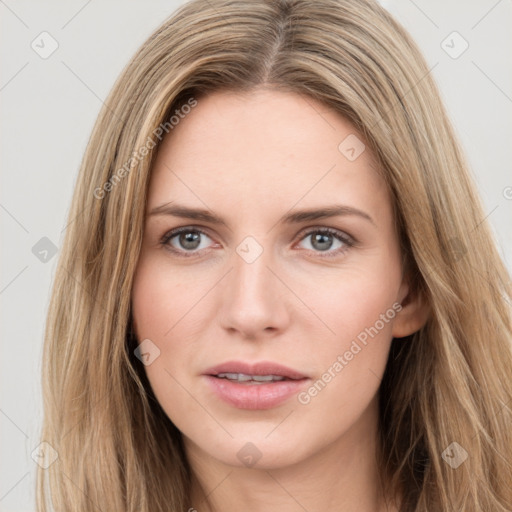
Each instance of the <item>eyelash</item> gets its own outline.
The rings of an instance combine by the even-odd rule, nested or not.
[[[344,244],[344,246],[334,251],[312,251],[322,258],[332,258],[340,255],[344,253],[350,248],[356,245],[356,240],[342,232],[332,228],[323,227],[321,228],[311,228],[307,231],[301,233],[300,241],[301,241],[310,235],[318,233],[325,235],[331,235]],[[204,230],[190,226],[186,226],[172,230],[164,235],[160,242],[166,249],[179,256],[187,258],[192,257],[196,257],[200,250],[190,251],[183,251],[176,249],[169,244],[170,240],[181,233],[186,232],[198,233],[211,238]]]

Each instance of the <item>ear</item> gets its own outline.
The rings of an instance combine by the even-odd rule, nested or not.
[[[430,307],[422,293],[412,290],[409,284],[408,279],[404,278],[401,285],[398,296],[399,302],[403,308],[397,314],[393,323],[392,336],[395,338],[401,338],[413,334],[422,328],[426,323],[430,315]]]

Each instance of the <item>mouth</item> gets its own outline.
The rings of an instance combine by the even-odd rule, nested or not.
[[[230,381],[250,385],[282,381],[285,380],[293,380],[282,376],[274,375],[249,375],[242,373],[220,373],[216,375],[211,376],[222,379],[226,379]]]
[[[303,388],[310,378],[298,371],[283,366],[276,363],[267,362],[250,363],[231,361],[206,370],[203,374],[210,387],[214,391],[215,395],[232,406],[242,409],[269,409],[280,405]]]

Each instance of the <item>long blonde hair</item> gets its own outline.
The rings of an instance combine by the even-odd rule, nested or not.
[[[499,256],[465,161],[426,63],[408,33],[373,0],[195,0],[183,6],[150,36],[119,76],[96,123],[80,168],[54,283],[45,332],[43,390],[45,416],[41,438],[52,446],[60,457],[46,469],[39,469],[37,488],[38,511],[77,511],[110,510],[132,512],[187,511],[190,473],[178,432],[152,394],[141,362],[134,355],[136,341],[131,328],[131,288],[142,240],[147,190],[162,124],[171,132],[170,118],[179,107],[216,90],[250,91],[256,87],[270,87],[316,99],[348,119],[367,140],[389,185],[404,257],[414,290],[430,305],[430,317],[424,328],[406,339],[394,339],[380,392],[380,461],[387,488],[401,500],[401,511],[512,511],[512,336],[509,276]],[[457,453],[459,467],[446,462]]]

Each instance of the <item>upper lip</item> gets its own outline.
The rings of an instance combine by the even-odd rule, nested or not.
[[[295,380],[307,378],[308,377],[298,371],[270,361],[263,361],[251,363],[240,361],[228,361],[205,370],[204,374],[214,376],[223,373],[241,373],[247,375],[256,375],[260,376],[271,375],[280,376]]]

